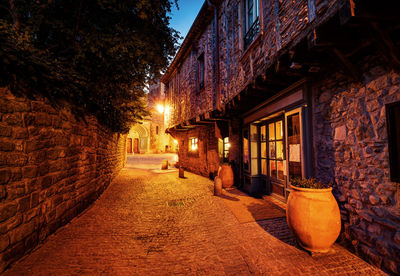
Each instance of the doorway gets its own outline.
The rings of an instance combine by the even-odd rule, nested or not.
[[[132,153],[132,138],[127,138],[127,153]]]
[[[133,149],[134,147],[134,153],[139,153],[139,138],[134,138],[134,144]]]
[[[284,129],[283,118],[279,117],[268,121],[260,126],[260,142],[261,154],[260,158],[261,164],[261,174],[267,178],[267,185],[270,185],[271,194],[281,200],[285,201],[286,197],[285,160]]]

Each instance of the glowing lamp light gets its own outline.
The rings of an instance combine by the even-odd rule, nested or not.
[[[164,111],[164,106],[160,104],[158,104],[156,108],[158,109],[156,110],[160,113],[163,113]]]
[[[165,113],[167,116],[170,112],[170,108],[167,104],[165,107]]]
[[[175,139],[173,140],[174,144],[178,144],[178,141]]]
[[[230,143],[227,143],[226,146],[228,149],[232,146],[231,145]]]

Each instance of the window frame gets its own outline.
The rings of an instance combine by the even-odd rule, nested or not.
[[[188,142],[188,152],[191,154],[195,154],[197,155],[199,151],[199,141],[198,137],[189,137]],[[195,144],[196,145],[195,149],[193,148],[193,144]]]
[[[260,2],[262,1],[256,0],[252,0],[253,4],[252,5],[252,15],[253,19],[250,23],[249,20],[249,0],[243,0],[242,4],[243,10],[243,16],[242,20],[243,30],[243,49],[246,50],[253,42],[261,31],[260,24],[261,26],[260,9]],[[246,37],[250,36],[250,39]],[[250,33],[253,32],[253,34]]]
[[[223,158],[224,162],[227,162],[229,159],[229,152],[230,146],[229,137],[224,137],[223,142]]]
[[[205,53],[203,52],[198,56],[197,61],[197,89],[198,93],[199,93],[204,90],[205,86]]]
[[[400,114],[400,100],[395,102],[391,103],[385,105],[386,113],[387,132],[388,138],[389,160],[390,179],[392,182],[396,182],[400,183],[400,169],[399,171],[400,163],[400,125],[399,127],[400,122],[400,118],[395,116],[394,109],[398,109]]]

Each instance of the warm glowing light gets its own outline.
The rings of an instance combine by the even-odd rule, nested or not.
[[[164,106],[160,104],[158,104],[157,107],[156,107],[159,113],[163,113],[164,111]]]
[[[231,145],[230,143],[227,143],[226,146],[228,149],[232,146]]]
[[[170,112],[170,107],[166,105],[165,108],[165,112],[164,112],[167,116]]]
[[[174,144],[178,144],[178,142],[175,138],[173,141],[174,141]]]

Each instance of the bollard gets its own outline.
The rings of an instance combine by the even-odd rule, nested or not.
[[[221,178],[217,176],[216,178],[215,176],[214,183],[214,194],[215,196],[219,196],[222,195],[222,183]]]
[[[180,166],[179,169],[179,178],[184,178],[184,168]]]
[[[167,170],[168,168],[168,160],[164,160],[162,161],[162,165],[161,169],[163,170]]]

